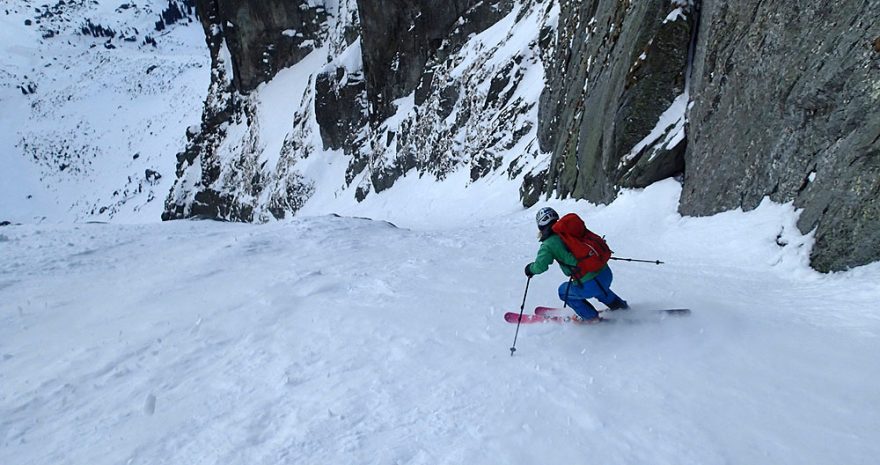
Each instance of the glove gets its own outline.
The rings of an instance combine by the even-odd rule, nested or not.
[[[530,278],[534,276],[534,274],[531,270],[531,267],[532,263],[530,263],[525,266],[525,275]]]

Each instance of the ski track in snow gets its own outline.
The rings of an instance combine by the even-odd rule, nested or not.
[[[0,229],[0,464],[255,464],[259,463],[456,464],[468,463],[743,464],[870,464],[880,453],[877,413],[878,288],[880,265],[824,276],[805,268],[804,237],[784,231],[787,247],[775,245],[777,232],[794,226],[790,207],[766,204],[751,213],[731,212],[700,220],[675,215],[678,186],[669,180],[642,192],[628,192],[608,207],[561,201],[551,205],[584,214],[590,226],[607,235],[619,255],[667,259],[666,266],[614,263],[615,289],[635,307],[627,316],[640,319],[639,309],[687,305],[695,311],[691,317],[594,327],[535,325],[521,327],[515,357],[508,355],[515,327],[502,321],[503,312],[518,310],[525,283],[521,268],[536,252],[531,211],[440,229],[405,229],[383,221],[318,215],[263,226],[186,221],[147,225],[25,225]],[[563,277],[555,267],[532,280],[526,307],[558,303],[554,292]]]

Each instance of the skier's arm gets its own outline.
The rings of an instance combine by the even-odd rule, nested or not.
[[[541,244],[535,260],[529,267],[533,274],[540,274],[548,270],[549,266],[553,263],[554,257],[547,241],[546,241]]]

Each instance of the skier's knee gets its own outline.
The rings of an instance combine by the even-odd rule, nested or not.
[[[559,299],[565,301],[569,295],[570,291],[570,284],[568,283],[564,283],[558,287],[558,293]]]

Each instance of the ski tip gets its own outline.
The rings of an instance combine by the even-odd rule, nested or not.
[[[516,323],[519,319],[519,315],[518,313],[507,312],[504,316],[505,321],[506,321],[510,323]]]

